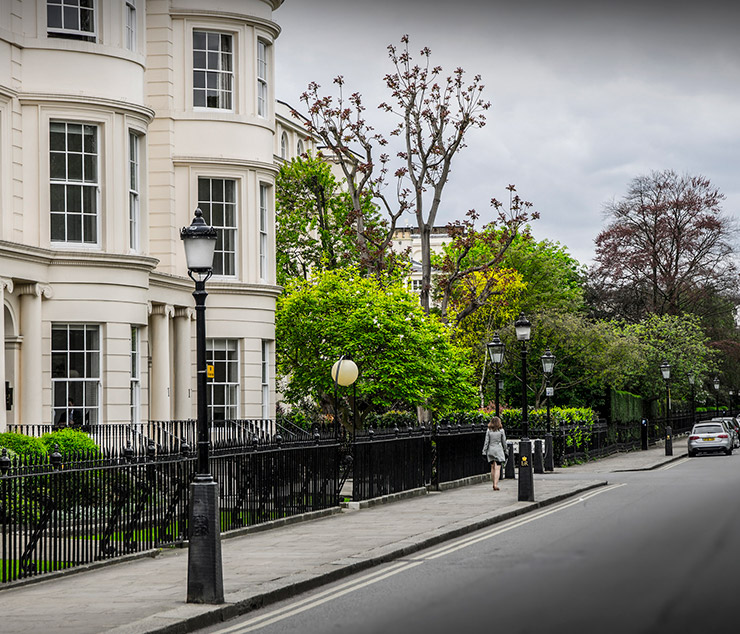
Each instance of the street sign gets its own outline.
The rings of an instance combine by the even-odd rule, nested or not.
[[[212,379],[215,377],[215,373],[214,366],[209,364],[208,366],[207,364],[207,378]]]

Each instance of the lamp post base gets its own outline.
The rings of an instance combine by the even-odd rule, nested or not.
[[[219,604],[224,602],[223,573],[222,565],[218,483],[209,477],[208,479],[196,476],[196,480],[190,486],[190,531],[188,557],[187,602],[192,603]]]
[[[522,439],[519,443],[518,501],[534,501],[534,491],[532,461],[532,447],[530,439]]]
[[[672,437],[672,429],[669,425],[665,429],[665,456],[673,456]]]

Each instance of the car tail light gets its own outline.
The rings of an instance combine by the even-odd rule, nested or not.
[[[695,435],[693,435],[689,437],[689,440],[699,440],[700,437]]]
[[[721,438],[728,438],[728,435],[726,434],[720,434],[716,437]]]

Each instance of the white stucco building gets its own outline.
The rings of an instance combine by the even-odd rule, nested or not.
[[[0,360],[0,383],[12,389],[12,406],[0,409],[0,432],[9,423],[51,423],[66,415],[70,401],[88,424],[189,418],[195,415],[195,333],[193,299],[178,229],[191,223],[196,206],[219,232],[212,279],[207,284],[208,361],[215,366],[215,378],[209,384],[212,419],[274,417],[274,310],[280,289],[275,285],[274,182],[281,158],[294,157],[299,139],[296,124],[276,123],[274,48],[280,30],[272,16],[283,0],[51,0],[0,0],[0,341],[4,341],[4,359]]]

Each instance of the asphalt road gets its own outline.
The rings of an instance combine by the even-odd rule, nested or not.
[[[479,633],[486,632],[568,634],[584,632],[629,634],[734,633],[740,631],[736,597],[740,583],[740,453],[729,456],[707,456],[681,460],[654,471],[608,474],[609,486],[430,549],[205,631],[233,634],[256,631],[266,634],[318,634],[350,632],[354,634]]]

